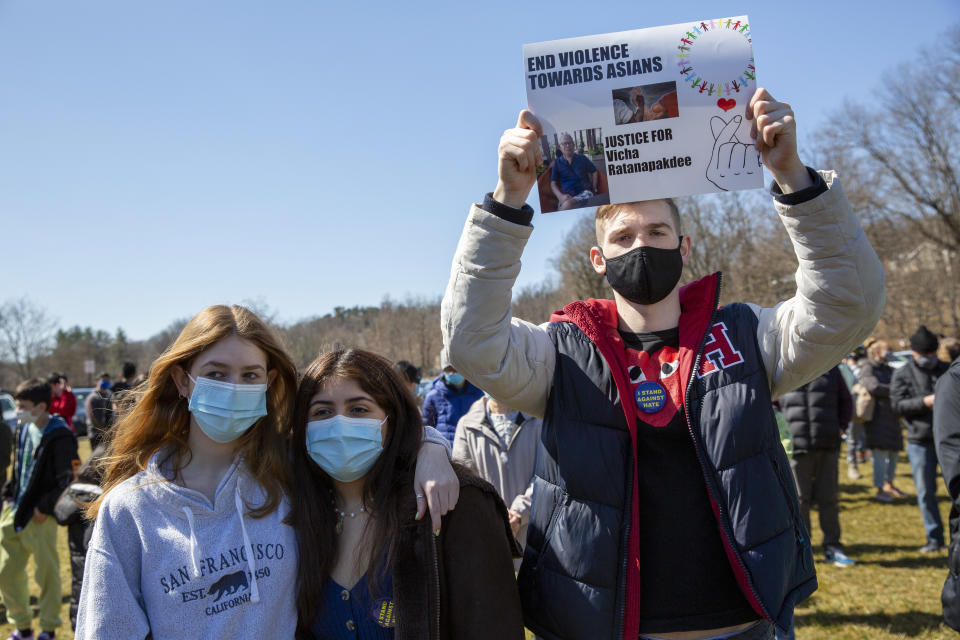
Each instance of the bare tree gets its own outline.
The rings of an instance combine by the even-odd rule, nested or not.
[[[832,126],[816,137],[818,146],[844,158],[846,167],[858,165],[858,170],[870,176],[870,189],[860,195],[876,217],[891,218],[909,225],[924,238],[950,251],[960,251],[960,89],[960,25],[955,25],[936,41],[942,47],[936,51],[922,51],[915,62],[901,65],[887,74],[869,107],[850,102],[832,118]]]
[[[560,287],[568,297],[568,301],[592,298],[609,298],[613,296],[604,276],[596,273],[589,259],[590,248],[597,244],[593,211],[591,209],[588,213],[584,213],[564,238],[556,256],[552,262],[560,277]]]
[[[6,302],[0,307],[0,350],[5,358],[13,362],[19,375],[23,378],[29,378],[35,375],[35,361],[49,350],[58,323],[48,316],[45,310],[24,297]]]

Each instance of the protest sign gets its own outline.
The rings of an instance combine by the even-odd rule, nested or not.
[[[544,126],[541,147],[545,161],[538,169],[538,188],[542,212],[604,204],[762,187],[761,160],[751,136],[752,123],[744,118],[746,106],[757,86],[749,21],[746,15],[532,44],[523,46],[523,63],[528,105]]]

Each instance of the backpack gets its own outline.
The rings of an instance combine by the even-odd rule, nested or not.
[[[864,423],[873,420],[875,405],[875,400],[868,390],[861,383],[856,382],[851,389],[851,395],[853,396],[854,406],[852,421],[856,423]]]
[[[111,426],[114,415],[112,398],[108,392],[105,396],[101,391],[94,391],[91,400],[91,415],[90,417],[94,427],[102,431]]]

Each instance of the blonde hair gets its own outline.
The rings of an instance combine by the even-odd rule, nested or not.
[[[889,350],[889,346],[887,342],[883,340],[871,339],[866,348],[867,355],[877,361],[881,348]]]
[[[152,363],[147,380],[129,393],[136,397],[124,403],[127,407],[114,428],[105,463],[104,494],[88,507],[88,517],[94,518],[106,494],[123,481],[145,469],[150,457],[161,448],[171,447],[175,475],[189,462],[190,451],[187,441],[190,425],[190,416],[186,399],[181,397],[171,373],[177,366],[187,371],[198,355],[222,339],[234,335],[252,342],[267,355],[267,370],[277,373],[267,390],[267,415],[260,419],[237,440],[237,447],[250,473],[262,487],[267,497],[263,504],[250,511],[254,517],[263,517],[277,508],[284,492],[288,489],[289,453],[288,435],[297,384],[295,367],[279,341],[263,321],[245,307],[216,305],[205,308],[190,320],[172,344]]]
[[[960,340],[953,337],[946,337],[940,341],[938,349],[938,358],[946,362],[951,362],[960,356]]]

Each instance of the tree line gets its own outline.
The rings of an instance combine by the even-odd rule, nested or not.
[[[889,71],[869,103],[850,102],[838,108],[810,141],[812,166],[835,168],[870,240],[886,268],[888,301],[875,333],[897,345],[921,323],[944,335],[960,336],[960,24],[949,28],[936,52],[922,50],[915,60]],[[793,277],[798,265],[785,230],[775,214],[768,196],[754,191],[678,199],[684,233],[692,237],[694,252],[684,271],[684,283],[717,270],[724,273],[721,303],[743,300],[767,306],[790,297],[797,288]],[[93,380],[84,373],[84,361],[94,360],[96,372],[118,373],[124,361],[135,362],[142,372],[171,342],[188,319],[178,319],[147,340],[129,340],[121,327],[112,332],[81,326],[61,328],[46,310],[25,297],[0,304],[0,388],[10,388],[24,378],[60,371],[66,373],[75,387]],[[379,306],[336,308],[329,314],[282,325],[262,302],[248,305],[275,328],[299,367],[303,367],[322,350],[341,344],[371,349],[395,360],[404,359],[430,370],[437,367],[441,343],[439,312],[441,291],[436,296],[383,301]],[[613,295],[602,276],[595,274],[588,260],[589,248],[596,243],[591,209],[580,216],[554,254],[552,274],[542,283],[514,292],[513,315],[537,323],[549,321],[550,314],[572,300]]]

